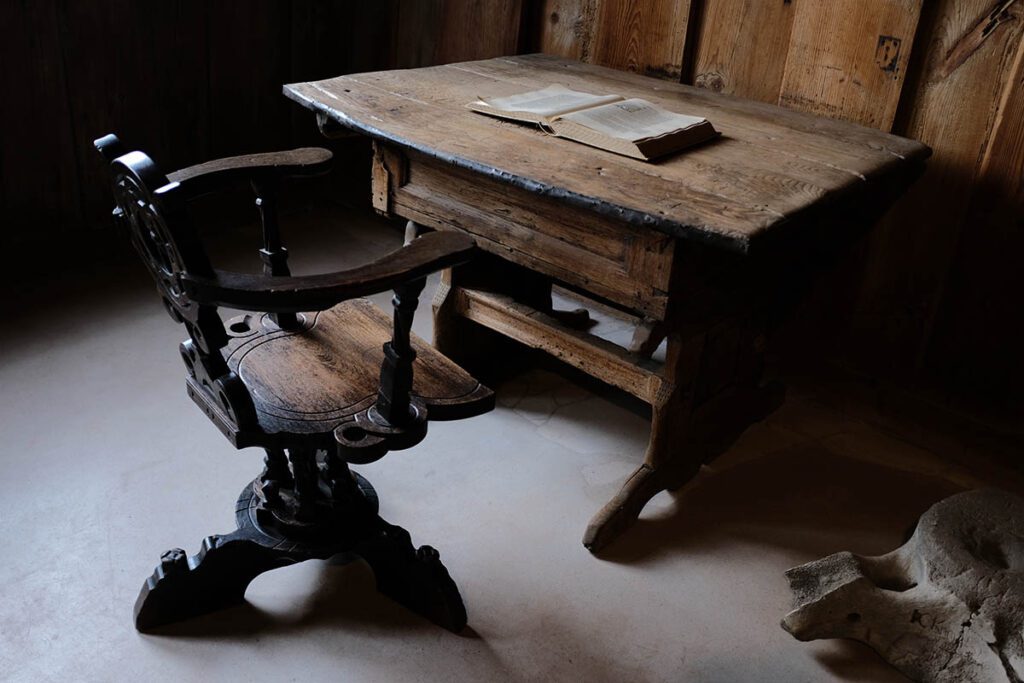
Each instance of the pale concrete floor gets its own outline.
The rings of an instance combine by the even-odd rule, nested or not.
[[[263,575],[247,591],[248,605],[178,625],[159,637],[137,634],[130,615],[137,592],[163,550],[179,545],[194,554],[203,536],[232,529],[232,504],[240,488],[260,470],[261,454],[254,449],[236,453],[186,397],[176,345],[183,333],[162,310],[139,264],[115,260],[99,269],[61,273],[58,283],[35,282],[9,290],[0,355],[0,515],[4,550],[0,573],[0,678],[16,681],[366,680],[811,681],[904,681],[863,645],[841,642],[797,643],[778,626],[791,601],[782,573],[787,568],[838,550],[880,554],[898,545],[917,515],[938,499],[969,485],[1006,482],[978,476],[822,404],[807,387],[793,387],[784,406],[678,494],[656,497],[638,525],[598,560],[579,544],[586,523],[641,459],[649,423],[615,392],[594,391],[547,370],[535,370],[499,385],[496,411],[466,422],[434,423],[424,444],[360,469],[380,493],[382,515],[440,550],[465,599],[472,629],[451,635],[377,595],[367,568],[311,562]],[[294,260],[302,269],[332,269],[366,259],[400,242],[400,235],[360,218],[326,236],[311,231],[292,240]],[[415,328],[429,338],[430,320],[424,305]]]

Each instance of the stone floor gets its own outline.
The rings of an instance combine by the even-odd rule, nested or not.
[[[472,421],[433,424],[424,444],[361,468],[380,493],[382,516],[411,530],[414,542],[435,544],[462,590],[472,626],[459,636],[443,631],[377,595],[366,566],[311,562],[269,573],[251,584],[245,605],[143,637],[134,631],[130,615],[137,591],[163,550],[179,545],[194,554],[203,536],[232,529],[232,505],[240,487],[260,470],[260,452],[234,450],[186,397],[176,345],[183,332],[164,314],[140,266],[120,252],[90,270],[67,268],[8,289],[0,338],[0,514],[3,550],[0,583],[0,678],[17,681],[343,680],[347,681],[558,680],[621,681],[897,681],[903,678],[862,645],[842,642],[797,643],[778,626],[790,603],[783,570],[840,549],[876,554],[898,546],[917,515],[940,498],[969,486],[1018,483],[1007,474],[975,471],[884,432],[820,399],[821,387],[803,380],[792,386],[785,405],[677,494],[657,496],[634,528],[597,559],[579,543],[588,519],[614,492],[642,456],[649,425],[641,410],[620,395],[542,367],[498,384],[498,409]],[[365,260],[399,243],[402,236],[375,220],[343,214],[322,231],[300,229],[290,245],[298,271],[333,269]],[[431,322],[423,306],[415,328],[428,337]],[[242,233],[228,232],[220,241],[243,243]],[[289,219],[300,227],[311,218],[302,213]]]

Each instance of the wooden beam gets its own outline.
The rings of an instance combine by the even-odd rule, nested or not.
[[[466,318],[535,349],[543,350],[564,362],[650,403],[654,400],[664,381],[657,369],[657,364],[596,336],[572,328],[561,323],[551,316],[516,302],[509,297],[460,287],[455,293],[455,309]]]

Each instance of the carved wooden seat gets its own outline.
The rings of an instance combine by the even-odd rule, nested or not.
[[[114,135],[96,140],[96,147],[111,165],[118,220],[126,225],[136,248],[156,282],[167,311],[188,330],[179,350],[187,370],[187,393],[237,448],[256,446],[265,449],[264,472],[242,490],[236,509],[236,531],[206,538],[199,554],[189,559],[181,549],[168,551],[141,591],[135,610],[136,627],[144,630],[240,602],[250,581],[263,571],[313,558],[327,558],[341,553],[363,557],[374,571],[380,591],[448,629],[460,630],[467,621],[457,588],[432,547],[414,548],[406,531],[378,517],[375,491],[347,464],[373,462],[392,450],[409,448],[425,438],[428,419],[458,419],[486,412],[494,406],[493,393],[410,331],[417,300],[429,273],[469,260],[475,248],[471,239],[452,233],[427,234],[373,263],[337,273],[291,277],[276,218],[277,191],[283,179],[320,175],[329,169],[331,152],[313,148],[211,161],[164,176],[143,152],[127,152]],[[263,223],[262,274],[228,273],[212,267],[188,211],[189,200],[241,181],[252,184]],[[360,296],[394,289],[393,318]],[[245,311],[223,322],[220,307]]]

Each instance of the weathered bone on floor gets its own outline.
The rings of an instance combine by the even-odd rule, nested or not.
[[[920,519],[911,539],[898,549],[876,558],[841,552],[786,571],[797,607],[782,620],[782,627],[801,641],[829,638],[851,638],[868,644],[892,665],[914,680],[925,682],[1024,682],[1024,499],[999,490],[976,490],[955,495],[932,506]]]

